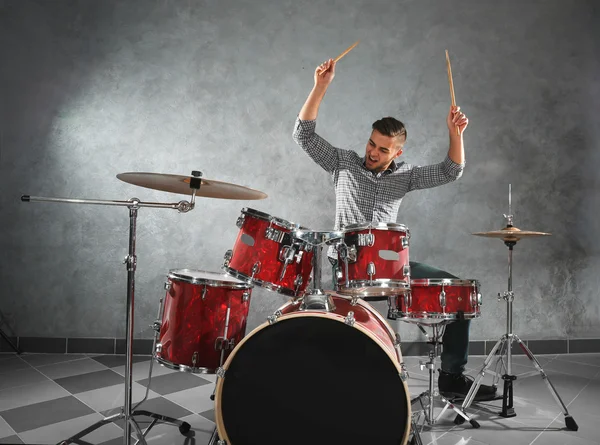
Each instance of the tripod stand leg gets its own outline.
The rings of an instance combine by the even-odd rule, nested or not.
[[[565,417],[565,423],[568,429],[574,431],[578,431],[578,426],[573,417],[570,415],[566,406],[560,397],[554,386],[545,372],[537,359],[520,338],[516,335],[513,335],[526,355],[531,360],[545,382],[549,390],[562,410]]]
[[[11,340],[4,332],[0,327],[0,334],[4,339],[11,347],[16,353],[20,355],[22,352]]]
[[[147,411],[139,410],[132,413],[132,416],[137,416],[141,415],[153,418],[154,419],[169,423],[178,426],[180,433],[183,435],[187,434],[190,430],[191,426],[189,423],[173,418],[159,414]]]
[[[489,367],[493,359],[497,352],[504,344],[508,339],[507,335],[503,335],[494,346],[484,361],[484,363],[480,371],[476,377],[466,397],[461,406],[464,412],[472,403],[479,388],[486,371]]]

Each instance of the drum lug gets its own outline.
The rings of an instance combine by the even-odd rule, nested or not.
[[[250,292],[248,291],[244,291],[242,295],[242,302],[246,302],[248,301],[250,297]]]
[[[242,215],[238,217],[236,222],[236,226],[241,229],[245,221],[245,214],[242,214]]]
[[[354,312],[350,310],[345,318],[344,323],[351,327],[354,326],[355,323]]]
[[[196,364],[198,359],[198,353],[197,351],[193,353],[192,358],[192,367],[195,368],[196,368]]]
[[[272,227],[268,227],[265,231],[265,237],[266,239],[280,243],[282,242],[286,233],[286,232],[281,231],[276,229]]]
[[[157,343],[155,349],[155,350],[157,353],[161,353],[162,351],[162,345],[161,343]]]
[[[369,276],[370,283],[372,286],[373,277],[376,273],[375,264],[372,262],[370,262],[367,267],[367,273]]]
[[[303,282],[302,275],[300,274],[298,274],[295,279],[294,281],[295,289],[295,295],[297,296],[299,290]]]
[[[401,244],[403,249],[404,249],[408,248],[410,244],[409,241],[409,237],[407,236],[405,236],[401,238]]]
[[[375,235],[371,232],[367,234],[358,234],[357,245],[363,247],[371,247],[374,245],[375,241]]]
[[[410,265],[404,265],[403,268],[403,275],[406,277],[410,277],[411,274]]]
[[[164,288],[167,292],[168,291],[171,289],[172,285],[173,284],[169,281],[166,281],[164,284]]]
[[[471,293],[471,305],[474,307],[478,307],[482,305],[482,298],[481,293],[477,292],[476,288],[475,290],[474,288],[473,291]]]
[[[439,299],[440,305],[442,308],[443,312],[445,312],[446,304],[446,293],[444,289],[444,285],[442,285],[442,289],[439,295]]]
[[[260,271],[261,266],[261,262],[259,261],[258,261],[253,265],[252,270],[251,280],[253,280],[255,275]]]
[[[215,350],[226,350],[233,349],[235,346],[235,340],[234,338],[230,339],[229,340],[223,337],[218,337],[215,341]]]
[[[230,250],[227,250],[224,256],[224,262],[223,266],[226,267],[228,267],[232,258],[233,254],[233,252],[230,248]]]
[[[207,287],[208,286],[204,285],[201,297],[202,300],[204,301],[206,297],[207,291]]]
[[[412,293],[409,291],[408,291],[403,295],[405,306],[406,308],[410,308],[412,305]]]
[[[271,325],[277,322],[278,318],[282,315],[282,311],[278,310],[276,312],[269,316],[267,318],[268,323]]]

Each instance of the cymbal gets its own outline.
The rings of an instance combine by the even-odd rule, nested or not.
[[[527,238],[543,236],[550,236],[550,233],[531,231],[527,231],[521,230],[515,227],[507,227],[500,230],[494,231],[484,232],[480,232],[472,233],[472,235],[501,239],[505,241],[518,241],[523,238]]]
[[[118,174],[117,178],[125,182],[142,187],[174,193],[187,195],[191,195],[193,190],[190,186],[190,179],[196,179],[191,176],[187,176],[141,172],[128,172]],[[201,178],[201,184],[200,189],[196,191],[196,196],[224,199],[249,200],[258,200],[268,198],[266,194],[257,190],[252,189],[234,184]]]

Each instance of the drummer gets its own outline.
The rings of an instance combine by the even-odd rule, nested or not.
[[[336,64],[331,58],[316,68],[314,74],[314,86],[297,117],[292,138],[319,166],[332,175],[336,195],[335,229],[352,224],[368,222],[395,223],[402,199],[410,191],[435,187],[452,182],[461,177],[465,163],[463,135],[469,121],[459,107],[450,107],[446,122],[449,132],[449,150],[443,161],[437,164],[424,166],[413,166],[397,160],[402,155],[407,133],[404,124],[392,117],[385,117],[374,122],[367,142],[365,155],[361,158],[355,151],[337,148],[315,133],[318,110],[328,88],[335,76]],[[441,394],[446,397],[465,397],[473,382],[473,378],[464,374],[468,354],[470,319],[448,323],[443,338],[443,349],[438,385]],[[410,261],[411,278],[458,278],[446,272],[421,263]],[[495,397],[495,387],[481,385],[474,400],[489,400]],[[327,253],[334,269],[334,278],[337,265],[337,256],[331,247]]]

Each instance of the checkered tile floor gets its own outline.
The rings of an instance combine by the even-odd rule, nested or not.
[[[118,356],[26,354],[19,356],[12,354],[0,354],[0,444],[52,444],[68,438],[106,416],[119,411],[124,399],[125,357]],[[505,420],[497,415],[501,401],[476,404],[470,409],[482,427],[474,430],[469,424],[457,426],[453,423],[454,413],[446,413],[435,426],[425,428],[421,436],[424,444],[515,445],[523,444],[548,445],[556,444],[587,445],[600,445],[600,354],[538,355],[544,369],[579,425],[579,432],[566,431],[561,411],[539,375],[518,379],[514,388],[516,417]],[[187,438],[181,435],[176,427],[160,423],[150,431],[147,438],[148,444],[207,444],[214,427],[213,403],[210,399],[214,386],[215,376],[179,373],[154,364],[148,400],[139,408],[187,421],[193,427]],[[87,443],[109,445],[123,444],[123,426],[117,422],[102,427],[84,438]],[[150,357],[135,355],[133,369],[133,403],[142,399],[147,384]],[[427,372],[420,370],[417,357],[407,357],[405,361],[410,374],[409,389],[413,397],[425,390],[428,384]],[[533,371],[531,364],[524,356],[516,356],[514,370],[517,375]],[[475,375],[482,364],[484,357],[470,357],[470,374]],[[142,428],[149,423],[141,420]],[[484,383],[491,383],[486,375]]]

